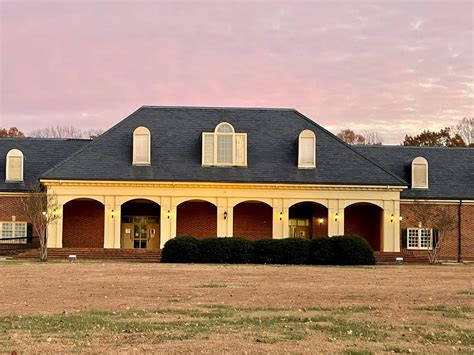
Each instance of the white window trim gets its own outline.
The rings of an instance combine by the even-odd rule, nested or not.
[[[135,129],[133,133],[133,145],[132,160],[132,164],[140,166],[141,165],[151,165],[151,134],[148,128],[144,127],[145,126],[140,126]],[[148,156],[147,154],[148,159],[146,160],[140,160],[136,159],[136,142],[135,137],[138,135],[146,135],[148,139]]]
[[[412,185],[412,189],[428,189],[429,185],[428,179],[429,173],[428,174],[429,168],[428,161],[423,157],[418,157],[414,159],[413,158],[411,169]],[[426,169],[425,170],[425,177],[426,185],[420,185],[415,183],[415,179],[414,168],[415,165],[425,165]]]
[[[24,180],[24,157],[23,152],[17,149],[12,149],[7,153],[6,158],[6,173],[5,178],[6,176],[6,182],[23,182]],[[19,179],[11,179],[10,176],[10,170],[9,172],[10,164],[10,157],[21,157],[21,171],[20,169],[21,178]]]
[[[236,133],[234,127],[230,124],[226,122],[220,122],[216,127],[214,132],[202,132],[202,166],[217,166],[221,167],[242,166],[247,166],[247,133]],[[218,136],[232,136],[232,163],[217,163],[217,156],[218,146],[217,141]],[[213,163],[206,163],[205,158],[205,136],[213,136]],[[236,136],[244,136],[244,162],[236,162],[237,151]],[[232,132],[218,132],[219,127],[224,124],[228,124],[232,129]]]
[[[314,169],[316,166],[316,137],[314,132],[310,130],[304,130],[299,134],[298,141],[298,168],[301,169]],[[313,139],[313,150],[312,148],[313,154],[313,162],[311,163],[306,163],[301,161],[302,159],[302,146],[301,142],[302,138],[309,138]]]
[[[28,240],[24,239],[18,241],[9,238],[25,238],[27,237],[28,229],[27,222],[7,221],[3,221],[1,222],[0,223],[0,244],[26,244]],[[3,224],[12,224],[12,236],[5,237],[3,235]],[[23,225],[24,227],[24,235],[20,237],[16,236],[16,231],[17,225]],[[4,238],[6,239],[7,238],[11,240],[4,240]]]
[[[431,250],[433,246],[433,229],[431,228],[407,228],[407,241],[406,246],[407,244],[407,249],[412,250]],[[429,230],[430,232],[430,242],[428,247],[421,247],[421,231],[424,230]],[[412,248],[409,244],[410,231],[416,231],[417,237],[418,243],[417,241],[417,246],[413,247]]]

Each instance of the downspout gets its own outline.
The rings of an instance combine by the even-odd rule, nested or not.
[[[462,250],[461,245],[462,225],[461,221],[462,211],[462,200],[463,199],[459,200],[458,215],[458,255],[457,259],[458,263],[462,262],[461,253]]]

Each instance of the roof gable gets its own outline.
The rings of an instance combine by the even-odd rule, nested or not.
[[[42,176],[47,179],[94,180],[167,181],[274,183],[345,184],[354,185],[403,185],[404,181],[383,169],[338,139],[326,130],[293,109],[198,108],[184,107],[156,107],[144,106],[132,114],[88,145]],[[248,167],[202,167],[201,140],[202,132],[212,132],[220,122],[229,122],[237,132],[247,133],[248,145]],[[145,126],[151,131],[152,153],[151,166],[132,166],[132,133],[138,126]],[[298,135],[304,129],[315,131],[317,146],[316,169],[297,169]]]

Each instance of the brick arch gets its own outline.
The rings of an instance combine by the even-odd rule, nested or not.
[[[244,201],[237,204],[233,207],[233,237],[241,237],[252,240],[271,239],[273,232],[273,209],[268,203],[257,201]]]
[[[189,200],[179,204],[177,208],[176,235],[179,236],[192,236],[198,239],[203,239],[209,237],[217,237],[217,208],[213,203],[202,200]]]
[[[301,237],[297,232],[304,232],[304,238],[313,239],[319,237],[328,235],[328,208],[323,204],[309,200],[304,200],[291,205],[289,209],[289,219],[304,220],[309,222],[309,226],[302,228],[295,228],[290,226],[290,237]]]
[[[84,248],[104,248],[104,205],[100,202],[94,199],[85,198],[71,200],[63,205],[63,247]]]
[[[351,234],[361,236],[367,240],[375,251],[382,251],[383,229],[383,209],[379,206],[375,204],[362,202],[347,205],[344,210],[344,230],[346,235]]]

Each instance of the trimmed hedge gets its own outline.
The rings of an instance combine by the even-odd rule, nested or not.
[[[162,261],[172,263],[228,263],[240,264],[244,263],[267,264],[290,264],[301,265],[305,264],[320,265],[372,265],[376,263],[371,246],[366,240],[358,236],[347,235],[349,236],[325,237],[309,240],[294,238],[251,241],[243,238],[209,238],[202,240],[198,240],[192,237],[179,237],[169,240],[165,245],[162,255]]]

